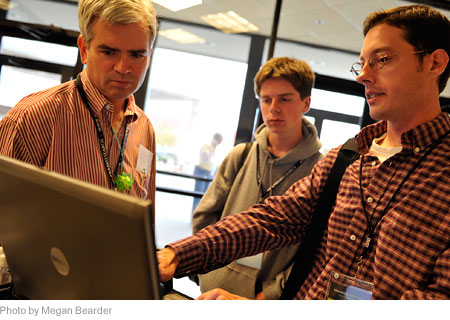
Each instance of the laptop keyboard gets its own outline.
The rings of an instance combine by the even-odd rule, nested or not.
[[[177,292],[172,292],[168,293],[163,296],[163,300],[193,300],[193,299],[187,296]]]

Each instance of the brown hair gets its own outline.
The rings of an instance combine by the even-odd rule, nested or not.
[[[273,58],[266,62],[258,72],[254,79],[254,89],[257,96],[259,97],[261,88],[263,82],[269,79],[276,79],[280,78],[289,81],[299,94],[302,100],[311,95],[312,88],[314,85],[315,76],[309,65],[304,61],[286,57],[280,57],[278,58]]]
[[[416,51],[421,51],[432,52],[437,49],[444,49],[450,57],[450,22],[447,17],[442,14],[438,11],[428,6],[422,5],[411,5],[398,7],[378,12],[371,13],[365,20],[363,32],[365,37],[374,26],[385,23],[391,26],[396,27],[404,31],[405,40],[413,46]],[[438,80],[438,84],[439,92],[442,92],[446,86],[450,73],[450,64],[448,64],[445,70],[440,76]],[[421,62],[423,61],[423,55],[418,55]]]

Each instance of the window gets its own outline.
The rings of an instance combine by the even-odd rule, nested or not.
[[[211,143],[215,134],[220,134],[223,139],[217,146],[211,160],[209,172],[211,178],[223,159],[234,146],[247,68],[246,58],[250,42],[249,37],[238,35],[227,35],[215,30],[163,21],[160,30],[176,27],[181,27],[206,39],[207,45],[182,45],[159,36],[154,50],[144,110],[155,128],[157,143],[157,187],[174,188],[179,190],[204,192],[207,188],[198,188],[199,181],[185,176],[199,175],[195,166],[199,164],[200,150]],[[156,238],[159,246],[191,234],[191,222],[194,203],[194,197],[164,192],[156,192]],[[220,50],[224,39],[230,42],[233,38],[242,43],[242,51],[230,53],[228,59],[226,49]],[[183,176],[174,176],[160,171],[175,173]],[[205,182],[205,187],[209,184]]]
[[[45,72],[3,65],[1,70],[0,85],[0,105],[11,107],[15,105],[26,95],[55,86],[61,83],[61,75]]]
[[[23,65],[20,67],[6,64],[1,67],[0,82],[0,105],[12,107],[22,98],[27,95],[34,92],[46,89],[59,84],[63,81],[61,73],[50,72],[50,68],[59,72],[68,70],[69,72],[76,65],[78,53],[77,47],[68,46],[38,41],[2,36],[1,42],[0,54],[10,57],[15,60],[11,64]],[[47,71],[33,69],[33,67],[45,69],[48,65]],[[15,57],[27,59],[24,61]]]
[[[363,114],[365,99],[362,97],[346,94],[318,89],[313,89],[311,103],[311,108],[318,111],[314,122],[316,127],[320,127],[320,139],[322,143],[322,147],[321,152],[325,154],[331,149],[343,143],[349,138],[357,134],[360,130],[359,119]],[[345,119],[341,114],[350,116]],[[319,125],[318,118],[321,120]]]

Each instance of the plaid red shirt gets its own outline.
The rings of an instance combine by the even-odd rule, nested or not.
[[[381,164],[377,158],[367,155],[372,141],[386,131],[386,123],[382,122],[366,127],[358,134],[356,142],[362,156],[346,170],[339,188],[336,204],[330,217],[328,228],[323,237],[313,269],[297,294],[296,299],[324,299],[331,270],[354,277],[363,246],[367,238],[368,222],[362,210],[359,185],[359,173],[361,161],[363,166],[362,183],[367,212],[375,228],[372,244],[367,256],[363,261],[357,278],[374,283],[373,299],[450,299],[450,250],[449,246],[450,228],[450,136],[446,137],[420,164],[400,189],[383,216],[383,212],[403,179],[418,160],[436,140],[450,129],[450,119],[445,112],[432,121],[423,124],[403,134],[402,139],[403,150]],[[282,196],[268,198],[264,204],[254,206],[244,213],[231,216],[215,225],[208,227],[191,237],[170,244],[176,250],[179,261],[176,277],[192,273],[201,273],[226,264],[238,258],[290,245],[301,241],[318,199],[338,152],[337,148],[329,152],[315,167],[310,176],[298,181]]]
[[[68,176],[104,187],[111,188],[111,184],[104,165],[95,125],[89,112],[83,103],[75,85],[75,81],[69,81],[58,86],[32,94],[24,98],[4,116],[0,123],[0,154],[21,160]],[[125,131],[126,123],[130,126],[129,135],[124,154],[124,171],[129,174],[135,179],[131,191],[125,192],[142,198],[154,200],[155,188],[155,138],[152,125],[142,110],[135,105],[134,96],[130,96],[125,112],[125,116],[118,134],[119,141],[122,142]],[[111,128],[113,112],[113,105],[107,101],[103,94],[92,85],[83,71],[81,77],[91,107],[100,120],[105,138],[105,144],[113,172],[118,162],[120,150]],[[143,182],[143,175],[136,171],[136,165],[140,143],[154,154],[151,171]]]

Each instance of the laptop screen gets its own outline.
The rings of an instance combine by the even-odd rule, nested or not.
[[[3,245],[16,292],[30,299],[161,299],[159,277],[157,269],[154,236],[151,219],[151,202],[125,195],[55,173],[15,160],[0,156],[0,241]]]

